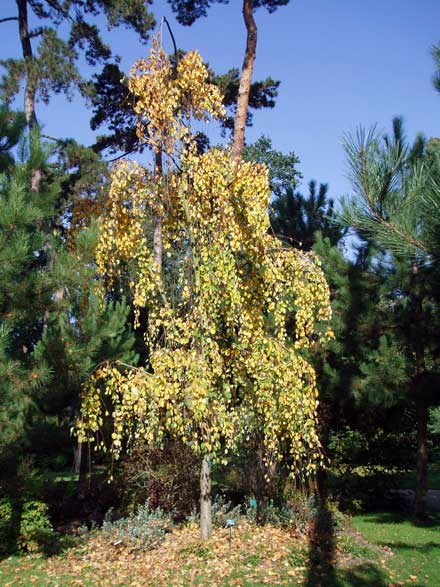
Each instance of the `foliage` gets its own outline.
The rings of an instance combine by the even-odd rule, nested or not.
[[[26,552],[41,552],[48,544],[52,538],[53,534],[53,529],[48,516],[48,506],[44,502],[32,500],[34,501],[25,501],[22,506],[22,510],[20,516],[20,522],[18,542],[19,549]]]
[[[187,26],[193,24],[197,19],[207,16],[207,11],[211,5],[217,3],[228,4],[230,0],[168,0],[179,23]],[[280,6],[288,5],[289,0],[254,0],[253,4],[254,8],[264,7],[270,12],[274,11]]]
[[[273,195],[279,198],[282,193],[290,188],[295,188],[298,184],[302,176],[295,166],[300,162],[294,151],[286,154],[276,150],[272,147],[272,142],[270,138],[263,135],[255,143],[244,146],[243,153],[243,160],[252,162],[264,164],[268,167],[270,188]]]
[[[93,131],[105,125],[111,133],[98,136],[94,147],[98,152],[107,149],[112,153],[122,152],[126,154],[141,150],[146,146],[136,134],[135,126],[136,118],[133,107],[140,97],[130,88],[129,79],[116,63],[107,63],[100,73],[94,75],[89,86],[93,113],[90,124]],[[239,87],[239,70],[235,67],[222,74],[217,74],[211,69],[207,67],[210,82],[219,88],[227,114],[220,121],[223,134],[233,129],[235,108]],[[247,125],[251,127],[253,118],[252,111],[264,108],[274,108],[280,82],[269,77],[264,80],[255,81],[251,85],[249,103],[250,111],[247,117]],[[178,55],[171,60],[172,64],[186,54],[182,51],[178,51]],[[208,141],[206,135],[199,133],[204,142]]]
[[[233,163],[228,152],[217,148],[199,156],[191,142],[187,125],[180,124],[181,118],[223,114],[219,91],[207,81],[207,73],[197,52],[191,52],[179,61],[175,72],[157,40],[148,59],[137,63],[132,72],[131,88],[141,97],[136,106],[139,137],[149,141],[156,153],[172,154],[176,163],[175,144],[183,140],[179,165],[163,177],[126,160],[114,168],[107,212],[101,221],[101,236],[97,251],[98,271],[110,281],[128,269],[138,323],[140,309],[149,306],[148,324],[145,333],[150,352],[148,366],[135,369],[121,369],[112,364],[95,371],[84,394],[81,418],[78,423],[81,441],[92,439],[112,413],[112,452],[118,457],[125,439],[145,438],[148,443],[162,442],[168,434],[188,444],[197,453],[219,459],[239,441],[257,429],[265,444],[267,461],[281,459],[286,449],[293,469],[311,471],[319,456],[319,442],[315,431],[316,393],[314,370],[303,352],[316,340],[331,336],[325,324],[330,316],[327,286],[317,257],[288,249],[268,234],[269,221],[267,211],[270,194],[266,167],[249,162]],[[165,256],[163,260],[154,257],[150,234],[144,230],[153,221],[160,224]],[[294,312],[295,324],[288,332],[287,313]]]
[[[341,219],[344,224],[361,230],[363,234],[378,241],[383,247],[398,255],[408,254],[425,263],[431,255],[437,256],[438,236],[438,228],[440,220],[440,191],[438,185],[438,157],[434,156],[433,161],[424,160],[407,145],[399,129],[393,140],[372,128],[368,133],[362,129],[358,130],[357,134],[346,138],[345,145],[354,192],[354,196],[344,202]],[[420,149],[416,143],[416,150]]]
[[[0,172],[4,172],[13,166],[14,162],[11,151],[19,142],[26,124],[24,113],[10,112],[5,105],[0,106]]]
[[[22,145],[23,160],[12,166],[0,176],[0,315],[1,319],[0,334],[0,400],[1,444],[3,448],[19,439],[24,427],[26,416],[33,405],[36,391],[50,379],[50,368],[36,350],[36,346],[42,334],[45,315],[53,305],[50,293],[54,278],[52,273],[46,270],[46,248],[52,237],[45,232],[48,220],[53,216],[56,190],[53,185],[46,182],[41,185],[41,191],[37,193],[31,190],[30,175],[37,165],[41,167],[48,154],[40,147],[38,135],[32,134],[29,153]]]
[[[44,553],[48,551],[54,543],[55,535],[53,528],[48,515],[48,505],[44,502],[40,500],[24,498],[24,499],[5,497],[0,500],[0,535],[1,541],[0,554],[5,555],[18,550],[23,553]]]
[[[241,504],[233,505],[232,502],[222,495],[218,493],[213,500],[212,505],[212,523],[214,527],[222,528],[231,527],[238,523],[243,515]],[[193,511],[187,518],[187,522],[192,523],[200,520],[197,512]]]
[[[143,0],[101,0],[97,2],[86,2],[75,0],[67,2],[43,0],[39,1],[23,0],[25,14],[29,7],[43,25],[29,32],[29,48],[33,39],[37,38],[36,47],[22,59],[12,58],[3,60],[1,64],[5,70],[1,85],[2,98],[8,103],[19,90],[21,82],[25,79],[29,89],[45,103],[49,101],[51,93],[66,93],[68,97],[72,97],[73,89],[78,88],[87,95],[87,84],[78,67],[78,61],[83,55],[88,65],[94,66],[98,63],[108,62],[112,56],[110,48],[102,40],[97,26],[93,21],[96,16],[103,14],[109,29],[122,25],[133,30],[143,41],[147,40],[149,32],[155,23]],[[67,28],[67,39],[60,37],[58,32]]]
[[[436,71],[433,78],[433,83],[436,90],[440,92],[440,42],[432,47],[432,55],[434,59],[436,67]]]

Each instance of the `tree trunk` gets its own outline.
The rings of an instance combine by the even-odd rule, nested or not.
[[[25,115],[29,128],[33,128],[37,123],[35,111],[35,85],[31,69],[33,57],[31,42],[29,34],[27,7],[27,0],[16,0],[18,8],[18,20],[19,32],[22,49],[23,57],[26,63],[26,68],[27,72],[26,79],[26,83],[24,95],[24,109]]]
[[[162,220],[159,216],[155,216],[153,220],[153,241],[154,257],[154,261],[158,269],[160,276],[162,272],[163,241],[162,236]],[[162,153],[160,150],[155,156],[155,174],[162,177],[163,171]]]
[[[236,110],[232,151],[232,160],[237,163],[241,160],[244,143],[246,122],[248,110],[250,90],[254,63],[256,57],[257,35],[257,29],[253,14],[253,0],[243,0],[243,15],[247,32],[247,40],[239,88]]]
[[[82,443],[78,442],[74,448],[74,454],[73,471],[74,473],[79,475],[81,470],[82,458]]]
[[[428,460],[427,445],[428,406],[428,403],[424,400],[417,401],[417,446],[416,469],[416,485],[414,505],[414,517],[421,517],[425,512],[425,498],[428,487],[427,478],[427,464]]]
[[[26,78],[24,94],[24,111],[29,131],[38,126],[35,110],[36,85],[35,72],[32,67],[33,55],[31,40],[29,33],[27,6],[27,0],[16,0],[18,8],[18,25],[23,57],[26,65]],[[31,179],[31,187],[34,192],[39,192],[42,176],[41,169],[33,169]]]
[[[209,458],[205,455],[202,460],[200,479],[200,536],[202,540],[208,540],[212,534],[212,523],[211,500],[211,482]]]

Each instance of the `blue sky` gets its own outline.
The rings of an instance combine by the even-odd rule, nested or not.
[[[412,139],[419,130],[430,136],[440,136],[440,95],[434,91],[432,84],[434,65],[430,52],[432,45],[440,40],[440,2],[436,0],[293,0],[287,5],[271,15],[261,8],[255,14],[259,33],[254,79],[271,76],[282,81],[276,109],[255,113],[253,128],[247,132],[247,140],[252,141],[262,134],[270,136],[275,147],[284,151],[295,150],[301,161],[299,168],[304,176],[303,185],[313,178],[330,184],[330,195],[337,197],[350,192],[350,185],[345,176],[344,154],[341,143],[344,134],[360,125],[367,126],[377,124],[379,128],[388,129],[394,115],[404,116],[408,136]],[[214,5],[206,18],[201,19],[189,28],[180,26],[174,19],[165,0],[154,0],[153,10],[158,21],[165,15],[171,22],[178,46],[184,49],[198,48],[203,57],[219,74],[234,66],[241,67],[245,39],[240,0],[231,0],[229,5]],[[90,113],[79,98],[70,103],[62,96],[58,96],[48,106],[38,105],[38,115],[48,135],[69,136],[88,144],[94,140],[88,125]],[[115,53],[121,55],[123,68],[127,70],[136,59],[146,54],[148,47],[140,44],[130,31],[122,29],[103,34]],[[15,22],[1,24],[0,58],[19,55],[20,50]],[[0,18],[16,14],[15,0],[2,0],[0,4]],[[207,128],[208,133],[215,140],[215,129]]]

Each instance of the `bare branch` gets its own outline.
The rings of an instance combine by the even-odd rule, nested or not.
[[[18,17],[6,17],[8,18],[4,18],[0,19],[0,23],[3,23],[9,21],[18,21]]]

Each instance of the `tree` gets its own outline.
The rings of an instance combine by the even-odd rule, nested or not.
[[[316,183],[313,179],[309,184],[309,192],[308,197],[304,197],[300,192],[295,192],[294,187],[289,186],[284,193],[278,193],[272,205],[271,224],[276,235],[297,247],[304,250],[311,250],[316,240],[316,232],[321,231],[323,238],[329,238],[332,246],[339,243],[348,230],[335,223],[334,200],[327,197],[328,184],[320,184],[318,192]]]
[[[147,144],[141,142],[136,134],[136,118],[133,106],[138,98],[129,89],[128,78],[121,70],[117,64],[109,63],[104,66],[102,72],[94,75],[90,86],[93,109],[93,115],[91,121],[91,127],[94,131],[104,125],[108,127],[110,134],[99,135],[93,148],[97,151],[102,151],[106,149],[115,154],[121,151],[126,154],[143,149]],[[220,121],[223,134],[234,129],[234,116],[238,95],[240,75],[238,69],[233,68],[224,74],[217,74],[208,68],[211,83],[218,86],[223,96],[223,102],[229,114]],[[249,108],[253,110],[264,108],[273,108],[278,92],[279,82],[269,77],[264,80],[257,81],[251,84],[249,100]],[[246,124],[252,126],[252,113],[248,112]],[[177,54],[183,56],[184,52],[179,50]]]
[[[278,197],[285,191],[290,188],[296,188],[303,175],[295,168],[299,161],[297,156],[293,151],[287,154],[285,154],[273,148],[271,138],[262,135],[254,144],[245,145],[243,149],[243,160],[264,164],[268,167],[270,188],[273,196]]]
[[[373,132],[367,133],[360,131],[355,138],[349,138],[346,143],[355,194],[344,204],[342,220],[346,225],[357,228],[386,252],[383,268],[388,267],[387,292],[383,299],[384,323],[394,330],[405,361],[401,377],[396,382],[394,401],[415,401],[417,412],[418,444],[417,453],[417,482],[414,509],[417,517],[423,513],[427,481],[427,419],[429,404],[439,402],[434,390],[439,367],[438,326],[438,243],[440,212],[440,191],[438,187],[438,158],[428,159],[419,139],[419,147],[410,149],[402,138],[401,125],[395,123],[394,139]],[[384,366],[379,356],[388,349],[383,341],[373,362],[364,366],[364,374],[368,380]]]
[[[54,211],[56,191],[53,185],[42,183],[40,193],[36,194],[31,188],[31,175],[36,166],[44,166],[47,154],[40,148],[38,134],[32,133],[29,152],[21,142],[22,161],[15,163],[9,149],[22,137],[23,118],[1,110],[1,126],[5,135],[0,140],[3,146],[2,161],[7,164],[0,177],[0,314],[1,318],[0,339],[0,400],[1,444],[4,449],[14,444],[20,445],[26,425],[26,417],[35,406],[35,392],[47,382],[50,376],[50,368],[37,351],[37,345],[42,336],[44,315],[53,305],[50,294],[54,281],[53,274],[47,270],[46,249],[48,238],[45,228]],[[12,120],[12,126],[8,125],[7,120]]]
[[[204,540],[211,534],[210,461],[223,459],[251,434],[259,435],[267,464],[280,459],[287,453],[294,472],[310,473],[320,458],[319,443],[315,430],[316,400],[315,373],[305,354],[313,341],[331,336],[325,325],[329,318],[328,289],[317,257],[288,248],[269,234],[268,207],[270,192],[265,165],[236,161],[230,152],[216,148],[199,155],[189,132],[189,118],[224,115],[219,89],[208,82],[208,73],[196,51],[182,57],[174,69],[159,40],[155,40],[149,59],[136,63],[129,85],[137,96],[138,136],[148,141],[155,153],[165,156],[164,166],[150,171],[136,163],[122,161],[114,169],[108,209],[101,220],[101,236],[97,254],[100,274],[110,281],[124,271],[130,272],[134,308],[139,316],[140,309],[148,306],[148,321],[144,335],[150,352],[147,364],[137,368],[123,368],[110,364],[96,370],[84,392],[81,418],[78,423],[80,440],[92,440],[107,424],[106,412],[112,415],[111,451],[118,456],[126,443],[140,437],[154,444],[169,436],[179,439],[201,457],[200,495],[201,535]],[[152,222],[160,222],[163,247],[159,259],[149,228]],[[289,311],[295,312],[295,326],[288,334],[286,322]]]
[[[2,325],[0,347],[0,412],[2,449],[7,450],[13,447],[17,455],[25,445],[32,455],[51,454],[56,450],[54,439],[63,439],[63,445],[68,447],[67,459],[71,458],[72,439],[69,432],[78,406],[81,386],[98,363],[111,359],[126,360],[135,365],[137,358],[133,350],[134,338],[129,326],[129,308],[125,301],[107,300],[102,303],[94,290],[95,265],[94,261],[97,238],[96,227],[71,226],[67,243],[63,231],[55,230],[60,187],[65,179],[59,167],[56,171],[53,162],[46,161],[54,150],[40,144],[37,128],[31,132],[30,151],[26,145],[24,116],[3,109],[0,114],[0,124],[4,137],[0,138],[1,152],[0,161],[4,162],[0,183],[0,313]],[[32,190],[32,173],[36,166],[43,171],[39,193]],[[61,299],[56,299],[52,292],[59,291],[61,283],[65,293]],[[22,160],[15,161],[11,150],[14,146]]]
[[[5,72],[0,84],[0,97],[8,104],[15,95],[19,93],[21,84],[24,80],[24,111],[29,130],[37,126],[36,103],[38,98],[48,104],[51,93],[64,93],[70,98],[74,89],[87,96],[87,85],[80,73],[77,64],[82,51],[88,65],[92,66],[110,60],[112,55],[109,47],[103,43],[97,26],[89,20],[103,11],[110,28],[122,24],[132,29],[146,42],[149,30],[154,26],[154,20],[142,0],[101,0],[94,2],[79,0],[17,0],[17,15],[1,19],[0,24],[17,21],[20,42],[23,58],[19,59],[10,58],[1,62]],[[30,31],[28,13],[29,7],[45,25]],[[32,188],[38,193],[41,180],[41,170],[33,169]],[[62,25],[69,27],[69,35],[67,41],[60,37],[57,32]],[[37,48],[34,41],[39,38]]]
[[[264,6],[269,12],[273,12],[280,6],[288,5],[289,0],[243,0],[242,9],[247,35],[246,48],[240,78],[235,116],[232,150],[232,154],[235,161],[241,160],[244,145],[245,131],[247,121],[252,82],[253,68],[256,56],[257,40],[257,27],[253,15],[254,9]],[[216,2],[227,4],[229,0],[168,0],[179,22],[184,25],[190,25],[197,19],[207,15],[208,8]]]
[[[67,2],[43,0],[17,0],[17,14],[1,20],[4,24],[8,21],[17,21],[23,59],[9,59],[1,62],[6,71],[2,84],[2,96],[7,102],[19,91],[21,82],[25,81],[24,100],[24,112],[29,126],[33,127],[37,122],[35,103],[38,98],[47,103],[51,93],[65,93],[69,96],[74,88],[86,93],[86,83],[79,70],[77,64],[82,50],[87,64],[94,67],[97,63],[110,61],[112,55],[110,49],[102,40],[97,26],[89,20],[103,12],[110,27],[124,25],[134,30],[144,42],[148,39],[148,34],[155,24],[152,16],[147,10],[145,3],[141,0],[119,0],[91,2],[84,2],[80,0],[71,0]],[[28,14],[29,8],[45,25],[30,31]],[[68,25],[68,39],[64,40],[57,34],[62,25]],[[38,37],[39,41],[36,48],[33,45]]]

